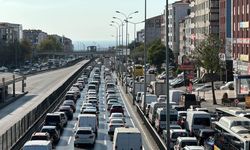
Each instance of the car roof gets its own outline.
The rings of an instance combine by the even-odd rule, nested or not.
[[[56,129],[56,126],[43,126],[42,129]]]
[[[29,140],[31,141],[27,141],[25,144],[25,146],[34,145],[49,145],[47,144],[51,143],[51,141],[41,140]]]

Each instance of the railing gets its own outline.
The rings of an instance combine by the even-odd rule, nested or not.
[[[43,122],[45,117],[46,113],[51,112],[59,106],[63,101],[63,97],[65,93],[71,86],[75,81],[81,74],[84,68],[94,60],[90,61],[84,65],[77,71],[64,83],[55,91],[47,97],[44,101],[18,121],[17,123],[7,130],[4,134],[0,136],[0,150],[6,150],[11,149],[16,150],[21,149],[25,142],[29,139],[33,132],[37,131]]]

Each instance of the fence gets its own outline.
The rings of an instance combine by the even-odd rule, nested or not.
[[[2,135],[0,137],[0,150],[3,150],[14,149],[12,150],[21,149],[22,145],[26,142],[33,132],[35,132],[43,122],[43,121],[45,117],[46,113],[51,112],[61,104],[63,100],[63,97],[65,93],[71,86],[80,75],[83,69],[93,61],[93,59],[84,65],[69,78],[66,82],[50,95],[40,104],[35,108],[27,114],[14,125],[10,128]]]

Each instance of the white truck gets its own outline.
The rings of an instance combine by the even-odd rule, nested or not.
[[[136,82],[134,83],[135,85],[134,84],[135,90],[134,89],[136,95],[137,92],[143,92],[144,90],[144,83],[142,82]],[[133,89],[132,92],[133,94]]]
[[[151,81],[150,85],[151,89],[150,87],[151,91],[149,92],[152,94],[158,95],[156,96],[162,95],[166,95],[166,83],[163,81]]]
[[[148,86],[152,81],[156,81],[156,77],[155,74],[146,74],[146,82]]]

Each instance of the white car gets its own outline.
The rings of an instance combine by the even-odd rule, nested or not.
[[[228,82],[224,85],[220,87],[220,90],[234,90],[234,81],[229,81],[231,82]]]
[[[108,126],[108,134],[113,134],[115,130],[115,128],[121,127],[125,127],[125,123],[124,123],[123,119],[111,119]]]
[[[212,90],[212,88],[211,84],[206,84],[202,86],[195,89],[195,91],[196,91],[199,92],[197,91],[201,92],[205,92],[211,90]]]
[[[75,135],[74,146],[76,147],[80,144],[89,144],[93,145],[95,144],[96,136],[91,127],[80,127],[76,129]]]
[[[125,119],[124,115],[121,113],[112,113],[110,117],[109,118],[108,124],[112,119],[122,119],[124,123],[126,122]]]

